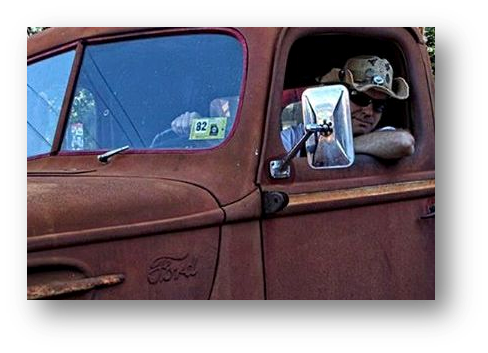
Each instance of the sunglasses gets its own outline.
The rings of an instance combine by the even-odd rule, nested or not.
[[[359,92],[355,90],[351,90],[353,91],[350,91],[350,100],[355,104],[362,107],[365,107],[371,104],[373,104],[373,110],[376,112],[381,113],[384,111],[386,104],[387,100],[383,99],[374,99],[367,95],[363,93]]]

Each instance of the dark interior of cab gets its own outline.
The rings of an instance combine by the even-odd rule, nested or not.
[[[334,68],[341,68],[348,58],[360,55],[375,55],[386,59],[392,64],[395,77],[403,77],[409,83],[405,60],[400,47],[390,40],[384,40],[367,37],[344,35],[320,35],[301,38],[295,42],[291,48],[288,58],[284,86],[284,90],[301,87],[317,86],[316,78],[325,74]],[[378,127],[391,126],[412,130],[409,114],[410,99],[404,101],[390,100]]]

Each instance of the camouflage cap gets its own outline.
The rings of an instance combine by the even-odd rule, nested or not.
[[[386,59],[382,59],[376,56],[364,55],[350,58],[345,64],[343,69],[333,69],[327,74],[317,79],[322,83],[344,83],[357,91],[364,92],[372,90],[384,93],[393,98],[402,100],[408,98],[409,94],[409,87],[406,81],[402,77],[393,78],[393,69],[390,63]]]

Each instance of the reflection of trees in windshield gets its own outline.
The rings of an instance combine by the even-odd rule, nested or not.
[[[68,149],[72,150],[89,149],[98,149],[101,147],[96,138],[96,131],[97,117],[95,101],[93,94],[89,90],[82,88],[76,92],[72,102],[69,123],[67,127],[68,130],[65,137],[65,144],[67,139],[70,139]],[[77,142],[73,140],[78,132],[81,132],[80,141]]]
[[[99,116],[98,122],[105,121],[109,119],[115,122],[118,128],[129,144],[133,147],[138,146],[131,138],[129,133],[125,127],[130,126],[143,147],[146,147],[144,142],[134,124],[120,100],[102,72],[97,63],[91,54],[88,48],[86,57],[90,61],[85,61],[81,73],[81,79],[83,83],[90,91],[86,89],[80,89],[73,102],[69,123],[71,125],[79,123],[83,123],[83,135],[88,134],[90,137],[90,142],[81,149],[109,148],[114,147],[112,143],[99,143],[95,137],[100,130],[95,117]],[[130,124],[124,124],[119,120],[123,115]],[[97,101],[99,106],[97,111],[95,107],[95,101]],[[65,147],[70,148],[69,144]]]
[[[101,80],[106,87],[109,94],[109,98],[114,101],[119,108],[122,113],[127,119],[130,125],[134,131],[137,136],[143,147],[147,147],[146,146],[142,138],[133,121],[124,107],[120,100],[117,96],[115,91],[108,82],[106,78],[100,69],[99,65],[97,63],[88,49],[88,56],[93,64],[96,72],[99,76]],[[136,145],[132,142],[124,128],[119,122],[115,114],[113,114],[114,119],[116,120],[119,126],[126,136],[132,146]]]
[[[91,92],[86,89],[82,88],[83,89],[79,90],[73,99],[71,110],[71,117],[74,122],[80,122],[80,119],[90,113],[93,113],[95,110],[95,101],[93,96]]]

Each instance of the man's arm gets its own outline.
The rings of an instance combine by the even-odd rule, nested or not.
[[[367,154],[384,159],[398,159],[403,157],[413,155],[415,148],[415,139],[408,131],[402,130],[396,130],[394,131],[377,131],[355,137],[354,142],[355,153],[360,154]]]

